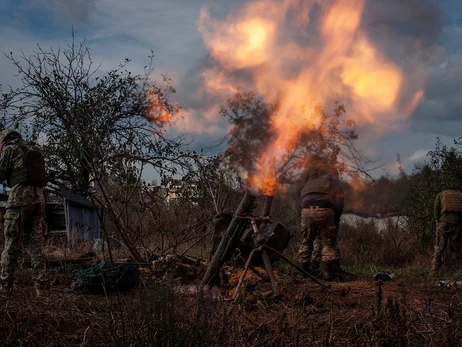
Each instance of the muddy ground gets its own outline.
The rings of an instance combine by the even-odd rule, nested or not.
[[[315,346],[403,346],[408,345],[431,346],[454,346],[462,344],[462,289],[455,286],[438,288],[433,281],[397,278],[383,283],[370,278],[358,277],[353,281],[332,284],[330,289],[323,291],[312,281],[290,271],[278,271],[277,276],[282,295],[280,299],[273,298],[269,284],[253,276],[247,278],[241,294],[236,301],[229,300],[240,273],[228,272],[228,283],[218,296],[198,291],[179,290],[179,282],[161,280],[145,274],[138,288],[127,292],[108,295],[82,295],[71,291],[71,281],[67,275],[57,275],[49,297],[36,298],[28,270],[23,270],[19,275],[12,298],[0,302],[0,340],[3,346]]]

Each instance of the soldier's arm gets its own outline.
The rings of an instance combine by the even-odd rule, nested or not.
[[[13,152],[10,146],[3,149],[3,150],[0,157],[0,182],[6,181],[10,173],[12,166],[12,154]]]
[[[440,194],[441,193],[437,194],[434,205],[434,218],[437,224],[438,224],[439,218],[440,218],[441,204]]]

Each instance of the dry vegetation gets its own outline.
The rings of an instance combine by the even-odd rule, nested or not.
[[[55,275],[50,298],[35,298],[26,260],[11,298],[0,302],[0,344],[7,346],[338,346],[353,345],[376,346],[426,345],[451,346],[460,344],[462,304],[458,286],[439,288],[427,278],[433,233],[432,206],[436,193],[451,186],[462,191],[462,155],[460,138],[453,149],[438,143],[428,156],[430,162],[410,176],[402,172],[397,179],[382,178],[358,188],[345,182],[347,208],[370,214],[404,213],[409,221],[409,231],[391,224],[380,234],[369,224],[341,227],[339,240],[345,268],[357,275],[354,281],[333,284],[330,290],[324,291],[283,264],[277,264],[277,275],[283,296],[279,301],[272,298],[269,284],[253,280],[246,283],[246,293],[236,302],[229,301],[232,283],[223,287],[220,299],[202,291],[192,294],[178,289],[179,282],[173,278],[158,278],[147,273],[138,287],[132,291],[101,296],[76,294],[71,289],[71,275],[67,259],[95,257],[90,243],[69,250],[67,242],[50,239],[47,248],[48,259],[64,259],[65,272]],[[93,65],[87,45],[73,40],[66,49],[46,51],[40,48],[31,56],[8,54],[21,81],[19,88],[1,92],[0,122],[7,128],[21,124],[33,141],[44,134],[48,141],[43,147],[51,180],[65,180],[73,190],[84,194],[103,210],[103,236],[108,246],[98,259],[128,259],[148,263],[168,253],[183,254],[208,259],[211,222],[215,214],[226,210],[234,212],[240,200],[241,179],[234,175],[236,167],[254,167],[256,154],[271,141],[271,116],[278,106],[262,104],[254,93],[237,93],[220,111],[235,126],[226,139],[230,145],[225,162],[232,167],[224,168],[219,157],[204,157],[193,151],[183,150],[185,138],[170,139],[164,136],[166,116],[174,119],[179,109],[169,98],[174,91],[168,78],[158,85],[151,85],[149,75],[155,69],[150,64],[143,75],[134,75],[127,70],[128,58],[117,69],[104,72]],[[348,119],[343,118],[344,106],[337,103],[332,116],[319,109],[325,131],[310,131],[302,136],[281,173],[280,181],[293,182],[290,169],[304,167],[305,158],[314,153],[320,153],[334,164],[342,157],[353,164],[353,173],[364,173],[360,164],[365,160],[353,145],[357,136]],[[177,205],[168,203],[155,191],[147,191],[141,181],[146,166],[154,168],[162,178],[188,173],[199,189]],[[270,218],[296,233],[285,253],[294,259],[300,239],[292,192],[281,199],[275,198]],[[387,270],[398,274],[395,280],[380,284],[372,279],[374,272]],[[448,278],[459,279],[459,273],[449,275],[455,267],[448,262]],[[94,192],[90,181],[95,181],[100,189]],[[196,281],[202,278],[197,270]]]
[[[462,335],[462,294],[457,286],[440,288],[426,278],[428,256],[420,254],[412,236],[392,226],[380,236],[367,224],[353,228],[343,226],[341,244],[346,266],[358,275],[354,281],[333,284],[330,290],[321,293],[320,288],[282,263],[276,265],[276,273],[283,295],[280,300],[273,299],[269,284],[255,278],[248,278],[244,289],[245,293],[235,302],[229,301],[239,273],[231,269],[228,284],[223,287],[219,299],[208,292],[189,293],[177,289],[178,280],[153,278],[145,269],[142,284],[133,291],[104,296],[75,294],[70,288],[70,277],[65,274],[56,275],[50,298],[35,298],[27,267],[20,272],[13,297],[9,301],[1,301],[0,328],[0,339],[5,346],[265,346],[338,346],[353,345],[376,346],[426,345],[451,346],[458,344]],[[378,270],[391,270],[398,274],[397,279],[384,283],[373,281],[372,274]],[[71,257],[88,254],[88,248],[82,247],[66,254]],[[54,246],[54,255],[59,257],[58,247]]]

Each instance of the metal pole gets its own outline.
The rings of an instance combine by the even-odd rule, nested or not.
[[[280,296],[280,293],[277,282],[274,275],[272,266],[270,260],[266,251],[262,250],[260,253],[264,266],[268,276],[269,277],[273,292],[276,297]]]
[[[247,271],[250,266],[250,264],[254,255],[258,250],[256,247],[255,249],[253,249],[249,256],[247,260],[243,271],[239,279],[238,284],[236,288],[235,292],[233,296],[233,300],[236,300],[239,294],[239,290],[245,277]]]
[[[303,269],[276,250],[266,245],[262,245],[264,249],[268,250],[274,253],[284,260],[303,274],[317,284],[322,287],[323,291],[324,290],[330,287],[330,285],[325,285],[313,276]]]
[[[270,196],[266,195],[265,198],[265,202],[262,215],[263,217],[267,217],[270,216],[271,209],[274,198],[274,196]]]
[[[251,209],[257,196],[256,194],[247,190],[238,208],[221,241],[202,280],[202,285],[209,285],[215,278],[222,266],[224,261],[223,256],[228,251],[227,246],[231,239],[233,235],[241,220],[236,216],[243,215],[249,212]],[[237,237],[237,235],[233,237]]]

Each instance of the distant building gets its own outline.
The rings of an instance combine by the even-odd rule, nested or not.
[[[89,200],[83,196],[72,191],[60,182],[54,185],[50,185],[45,189],[46,209],[46,215],[48,228],[48,232],[51,237],[56,236],[63,236],[69,244],[73,246],[77,245],[82,240],[87,240],[100,239],[102,236],[102,228],[100,218],[103,212],[101,208],[95,208]]]
[[[146,191],[155,193],[167,203],[171,203],[181,198],[186,199],[194,203],[195,203],[198,197],[198,186],[196,182],[189,179],[186,176],[181,179],[176,179],[170,178],[164,181],[160,186],[155,184],[158,183],[154,180],[152,184],[147,184],[145,187]]]

